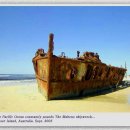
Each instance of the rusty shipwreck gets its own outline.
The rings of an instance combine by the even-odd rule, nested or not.
[[[125,68],[111,66],[101,62],[97,53],[90,52],[86,52],[81,56],[79,55],[80,51],[77,51],[77,57],[72,59],[73,58],[67,58],[62,52],[61,56],[55,56],[53,53],[54,48],[54,44],[53,40],[54,36],[55,35],[51,34],[49,36],[49,48],[47,53],[45,53],[43,49],[38,49],[32,61],[33,63],[39,91],[45,96],[47,100],[64,98],[77,96],[84,95],[113,87],[114,87],[121,83],[125,74],[126,70]]]

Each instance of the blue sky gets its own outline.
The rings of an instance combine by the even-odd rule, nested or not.
[[[32,62],[32,58],[34,57],[35,53],[38,48],[43,48],[47,53],[48,45],[48,36],[50,32],[54,33],[54,54],[59,56],[62,51],[64,51],[67,57],[76,57],[76,51],[78,50],[82,53],[86,51],[90,51],[97,52],[100,56],[102,62],[116,66],[120,67],[121,65],[124,67],[126,61],[128,69],[128,74],[130,74],[130,6],[68,6],[11,6],[1,6],[0,9],[0,74],[6,74],[10,73],[16,74],[20,73],[25,74],[33,74],[34,72]]]

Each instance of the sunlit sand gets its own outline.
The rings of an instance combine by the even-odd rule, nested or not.
[[[95,96],[78,98],[74,99],[62,100],[56,100],[46,101],[46,99],[38,92],[37,85],[35,82],[32,86],[8,86],[0,87],[0,112],[130,112],[130,87],[106,94],[99,95]]]

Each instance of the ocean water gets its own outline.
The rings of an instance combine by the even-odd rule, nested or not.
[[[30,86],[35,83],[36,83],[35,75],[31,74],[0,74],[0,87],[9,86],[20,86],[18,85],[22,86],[20,85],[26,86],[24,85],[29,86]]]

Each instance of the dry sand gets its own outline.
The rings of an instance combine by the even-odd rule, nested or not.
[[[56,100],[46,101],[44,97],[38,92],[37,88],[37,84],[35,84],[31,86],[8,86],[0,87],[0,112],[130,112],[130,87],[117,91],[107,94],[90,97],[86,97],[77,99],[61,100]]]

